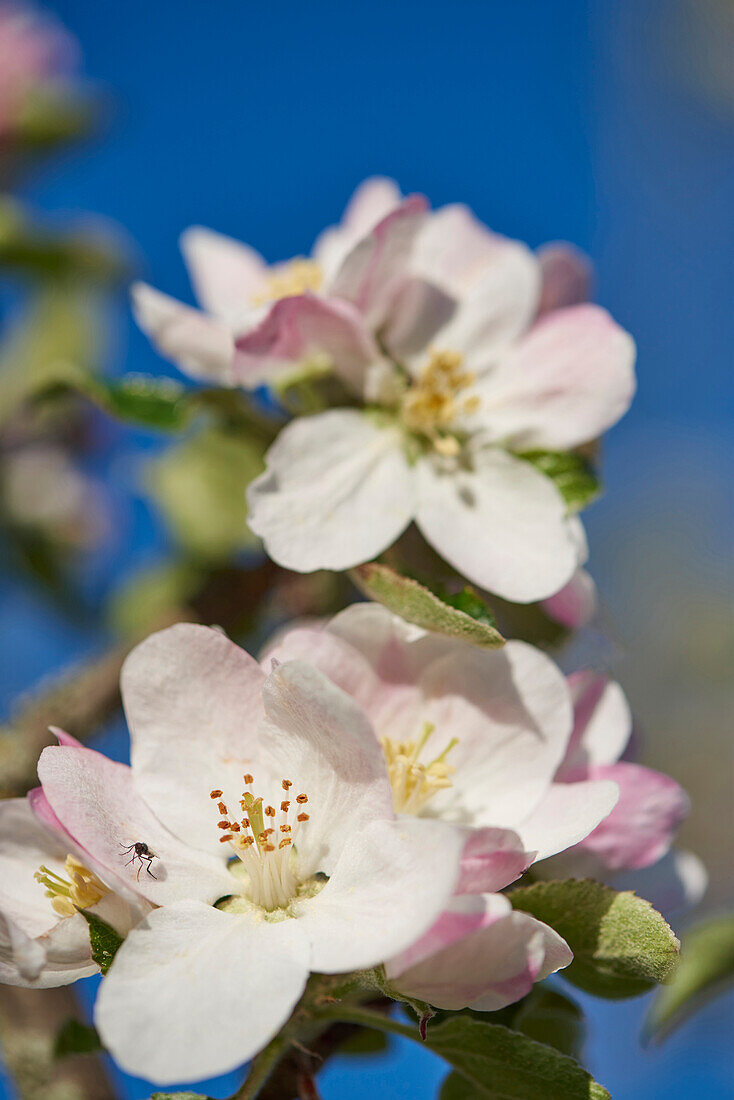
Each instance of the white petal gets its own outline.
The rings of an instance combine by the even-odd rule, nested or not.
[[[436,794],[430,804],[430,812],[456,816],[470,824],[516,828],[546,794],[568,743],[572,721],[570,697],[564,677],[552,661],[536,648],[521,642],[510,642],[499,652],[484,651],[474,648],[456,652],[431,664],[422,675],[419,686],[426,701],[422,716],[436,727],[424,751],[426,760],[441,752],[453,737],[457,742],[447,759],[455,769],[451,788]]]
[[[267,552],[279,564],[303,573],[323,568],[341,571],[373,558],[396,540],[411,520],[413,508],[413,480],[396,431],[376,426],[357,410],[335,410],[295,420],[284,429],[266,456],[267,469],[248,489],[249,526],[265,540]]]
[[[252,299],[262,287],[267,275],[267,266],[262,258],[255,250],[240,242],[206,228],[194,226],[188,229],[181,235],[180,244],[197,299],[205,311],[222,320],[229,326],[233,326],[241,316],[252,308]]]
[[[29,937],[0,910],[0,981],[9,985],[39,989],[53,988],[68,984],[98,972],[98,966],[92,961],[88,925],[82,914],[60,919],[55,916],[56,924],[43,935],[36,938]]]
[[[495,440],[502,440],[516,450],[539,448],[565,450],[594,439],[619,420],[629,407],[635,388],[634,364],[635,348],[633,340],[604,310],[592,305],[582,305],[549,313],[502,357],[497,367],[481,380],[476,391],[481,401],[479,415]]]
[[[565,503],[553,483],[532,466],[498,449],[477,446],[473,454],[473,468],[446,467],[434,458],[425,458],[418,463],[419,500],[416,521],[426,538],[445,559],[471,581],[507,599],[522,603],[538,600],[554,594],[569,580],[576,566],[576,552],[566,519]]]
[[[620,759],[628,743],[632,730],[632,716],[628,702],[620,686],[606,677],[589,670],[572,674],[568,679],[574,707],[574,729],[567,756],[563,766],[564,771],[580,766],[614,764]]]
[[[136,791],[131,769],[90,750],[51,746],[42,752],[38,769],[44,792],[55,814],[81,847],[92,853],[96,866],[109,870],[108,882],[113,886],[115,878],[123,879],[129,890],[157,905],[168,904],[183,898],[195,897],[211,901],[231,891],[231,878],[225,871],[221,849],[215,858],[187,846],[167,831]],[[137,842],[145,842],[155,855],[149,871],[125,849]],[[210,804],[212,834],[216,834],[216,808]]]
[[[368,713],[371,704],[380,691],[380,681],[364,656],[350,644],[323,627],[297,626],[280,634],[275,644],[268,647],[261,662],[263,668],[269,672],[273,658],[281,663],[294,660],[305,661],[321,671],[335,684],[353,698]]]
[[[585,302],[590,298],[593,273],[591,262],[587,256],[576,247],[565,242],[551,242],[540,247],[536,253],[542,272],[542,288],[538,311],[539,315]]]
[[[154,911],[143,924],[134,929],[119,950],[97,1000],[95,1020],[105,1046],[124,1070],[160,1084],[196,1080],[228,1072],[258,1053],[284,1024],[303,990],[308,974],[307,948],[295,919],[272,923],[224,913],[197,903],[185,903]]]
[[[123,666],[121,681],[123,701],[131,735],[131,760],[137,788],[161,820],[181,839],[201,849],[221,853],[216,830],[216,808],[209,796],[211,789],[224,789],[225,800],[242,798],[242,773],[249,770],[256,742],[256,729],[262,715],[261,689],[266,677],[255,660],[218,630],[192,624],[180,624],[152,635],[133,650]]]
[[[608,781],[589,781],[565,784],[553,784],[543,800],[527,818],[515,826],[526,848],[538,852],[537,860],[543,859],[569,848],[583,839],[611,812],[619,797],[619,789],[616,783]]]
[[[322,267],[326,280],[330,280],[351,248],[380,221],[399,205],[402,200],[400,189],[394,181],[383,177],[371,177],[363,182],[355,191],[348,204],[340,225],[330,227],[323,231],[315,242],[312,254],[314,258]]]
[[[203,381],[211,381],[224,386],[233,385],[232,365],[234,354],[234,340],[231,330],[223,323],[174,299],[143,283],[135,283],[131,290],[133,313],[138,324],[153,342],[162,355],[173,362],[186,374]]]
[[[59,920],[52,908],[50,900],[45,897],[45,887],[34,880],[33,875],[43,863],[62,876],[68,848],[36,819],[26,798],[17,798],[0,801],[0,880],[2,884],[2,908],[6,916],[31,938],[50,930]]]
[[[393,817],[392,794],[382,753],[369,721],[355,702],[316,669],[300,661],[291,661],[274,669],[263,690],[266,716],[261,732],[260,760],[270,768],[270,774],[277,780],[290,779],[295,785],[287,797],[277,787],[272,796],[273,804],[285,797],[293,799],[300,793],[306,794],[309,802],[301,808],[310,815],[295,839],[300,874],[310,875],[319,871],[330,873],[351,836],[373,820]]]
[[[311,941],[311,969],[328,974],[374,966],[406,948],[429,928],[450,899],[459,874],[459,864],[466,834],[442,823],[405,818],[397,821],[376,821],[352,837],[326,886],[316,897],[302,904],[298,922]]]

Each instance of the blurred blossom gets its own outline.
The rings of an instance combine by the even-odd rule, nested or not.
[[[76,468],[62,448],[47,444],[36,444],[10,453],[5,457],[2,469],[2,504],[8,520],[17,527],[33,528],[55,542],[75,550],[89,550],[98,546],[110,532],[110,522],[101,488]]]
[[[23,107],[27,97],[39,87],[53,82],[73,67],[77,59],[78,52],[76,43],[66,31],[53,20],[24,5],[12,3],[0,4],[0,137],[12,127]]]

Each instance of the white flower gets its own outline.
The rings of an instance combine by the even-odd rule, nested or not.
[[[235,371],[263,372],[320,355],[362,401],[363,408],[333,409],[286,425],[266,457],[267,469],[249,488],[250,523],[276,562],[298,571],[350,568],[381,553],[414,521],[429,543],[466,578],[513,601],[528,602],[552,596],[568,582],[579,564],[578,539],[559,489],[522,455],[533,450],[567,451],[596,438],[624,414],[634,391],[634,345],[629,336],[598,306],[577,305],[540,314],[543,263],[527,247],[490,233],[463,207],[452,205],[423,218],[406,247],[396,250],[362,242],[345,263],[326,300],[305,295],[278,302],[255,331],[238,339]],[[376,256],[380,273],[394,265],[386,307],[374,319],[363,305],[367,286],[373,294]],[[345,329],[344,301],[359,309],[349,338]]]
[[[509,642],[501,650],[486,650],[409,625],[377,604],[354,604],[335,616],[325,628],[299,627],[281,635],[263,660],[307,659],[358,701],[370,718],[387,763],[396,811],[426,819],[444,819],[464,826],[513,830],[532,862],[567,849],[585,838],[610,812],[618,799],[618,784],[605,778],[566,783],[554,781],[567,752],[573,728],[572,698],[565,677],[548,657],[527,643]]]
[[[127,936],[101,988],[95,1019],[106,1046],[124,1068],[163,1083],[204,1077],[229,1070],[257,1052],[284,1024],[302,993],[310,971],[337,973],[375,966],[405,948],[426,931],[448,903],[457,880],[465,832],[442,823],[397,819],[382,752],[361,708],[318,671],[298,661],[280,665],[267,676],[254,660],[214,629],[181,624],[148,639],[127,659],[122,678],[123,699],[133,740],[130,769],[66,746],[44,750],[38,769],[44,792],[61,823],[94,857],[97,865],[121,873],[120,842],[141,839],[156,855],[153,879],[143,872],[136,887],[157,908]]]

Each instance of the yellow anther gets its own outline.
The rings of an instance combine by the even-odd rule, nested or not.
[[[85,909],[94,905],[110,892],[106,886],[74,856],[68,855],[65,861],[64,869],[68,879],[59,875],[42,865],[33,877],[46,888],[46,896],[50,898],[53,910],[63,917],[73,916],[78,909]]]
[[[453,433],[458,417],[476,412],[481,399],[475,394],[461,398],[462,392],[474,385],[476,378],[472,372],[463,369],[463,357],[459,352],[434,350],[418,378],[405,393],[401,407],[402,419],[407,428],[427,437],[439,454],[451,457],[460,453],[460,443]]]
[[[277,266],[267,278],[265,287],[252,298],[253,305],[263,305],[286,298],[298,296],[308,292],[319,292],[323,282],[323,271],[317,262],[304,258],[296,258],[285,264]]]
[[[419,814],[438,791],[451,787],[455,768],[446,763],[445,758],[457,743],[457,739],[451,739],[441,753],[428,763],[421,763],[419,757],[434,728],[432,724],[426,723],[418,741],[398,742],[386,737],[381,740],[393,793],[394,808],[397,813]]]

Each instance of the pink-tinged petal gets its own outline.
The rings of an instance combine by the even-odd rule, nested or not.
[[[294,367],[312,362],[333,370],[356,394],[361,394],[368,368],[382,360],[381,354],[359,311],[349,302],[332,299],[326,300],[310,293],[278,300],[258,325],[237,338],[234,359],[234,376],[237,382],[249,388],[273,381],[293,371]]]
[[[525,820],[515,826],[526,849],[538,851],[537,859],[541,860],[570,848],[584,839],[610,814],[619,799],[619,788],[616,782],[605,780],[553,784],[541,802]]]
[[[253,308],[253,299],[262,288],[267,276],[267,266],[261,256],[250,247],[226,236],[202,227],[193,226],[181,234],[180,245],[197,300],[205,311],[222,320],[229,326],[234,326],[240,318]]]
[[[329,295],[351,302],[360,312],[373,330],[385,320],[397,293],[401,288],[408,274],[408,265],[416,236],[425,220],[427,203],[422,196],[413,195],[403,201],[400,206],[385,217],[347,255],[329,288]]]
[[[134,649],[125,662],[121,677],[122,697],[131,735],[131,761],[136,787],[158,818],[178,837],[197,848],[219,854],[216,806],[209,797],[211,789],[223,789],[227,803],[234,809],[242,795],[242,774],[250,769],[257,742],[257,727],[263,713],[261,693],[266,676],[254,659],[219,631],[195,624],[179,624],[152,635]]]
[[[83,743],[59,727],[53,726],[49,726],[49,730],[57,739],[59,745],[70,747],[84,748]]]
[[[312,252],[313,257],[322,267],[326,281],[330,281],[349,251],[385,217],[400,205],[403,197],[396,182],[383,177],[373,177],[366,180],[356,189],[347,206],[340,225],[329,227],[320,234],[315,243]]]
[[[164,1085],[210,1077],[228,1072],[258,1053],[286,1022],[303,991],[308,975],[308,947],[296,920],[272,922],[241,915],[234,916],[193,901],[156,910],[131,933],[117,952],[113,966],[102,985],[95,1009],[95,1021],[105,1046],[124,1070]]]
[[[576,630],[588,625],[596,612],[598,603],[596,585],[589,573],[584,569],[577,569],[571,579],[559,592],[543,601],[543,609],[549,617],[567,629]]]
[[[221,861],[186,847],[163,827],[136,791],[131,770],[126,765],[115,763],[92,750],[52,747],[43,750],[38,769],[44,792],[55,815],[77,843],[93,857],[95,870],[102,867],[105,879],[112,885],[119,880],[133,895],[142,897],[156,905],[169,904],[187,896],[211,901],[231,891],[231,881]],[[149,872],[124,849],[137,842],[144,842],[156,856]]]
[[[479,415],[492,437],[517,450],[538,448],[566,450],[598,437],[621,418],[628,409],[635,390],[635,346],[632,338],[603,310],[593,305],[583,305],[550,313],[541,319],[528,334],[502,356],[495,370],[479,382],[476,391],[481,401]]]
[[[456,1010],[471,1006],[479,1010],[494,1011],[518,1000],[527,994],[537,980],[569,963],[573,956],[564,941],[551,929],[524,913],[512,912],[506,898],[496,895],[456,898],[449,909],[423,940],[424,952],[433,938],[435,949],[395,977],[397,967],[404,968],[406,955],[388,964],[387,972],[397,990],[443,1009]]]
[[[353,698],[368,713],[380,692],[380,681],[364,656],[347,642],[328,630],[311,627],[296,627],[281,635],[275,644],[267,649],[260,664],[267,673],[271,670],[271,662],[274,658],[280,663],[295,660],[305,661],[325,674],[329,680]]]
[[[556,778],[565,779],[572,770],[581,766],[613,764],[621,757],[628,743],[632,729],[632,717],[628,703],[620,685],[591,670],[585,670],[569,675],[568,682],[574,708],[574,728],[565,758]]]
[[[476,446],[467,466],[448,467],[435,457],[423,458],[417,465],[419,502],[415,520],[429,543],[467,579],[507,599],[522,603],[543,599],[558,591],[570,578],[576,567],[576,549],[567,521],[565,502],[552,482],[531,465],[498,448]]]
[[[459,880],[456,887],[456,894],[488,894],[501,890],[517,879],[534,861],[536,853],[525,851],[518,835],[510,829],[484,828],[471,831],[462,854]]]
[[[457,896],[453,897],[438,918],[423,935],[402,952],[390,959],[384,967],[389,980],[399,979],[395,984],[402,988],[399,976],[427,961],[432,965],[438,953],[462,941],[512,913],[512,905],[504,894],[492,892],[462,895],[457,890]]]
[[[232,366],[234,354],[234,341],[231,331],[224,323],[181,303],[143,283],[135,283],[131,290],[133,314],[139,326],[153,342],[160,353],[193,378],[226,386],[234,385]]]
[[[374,558],[393,543],[411,521],[414,502],[414,478],[404,454],[398,430],[378,425],[358,410],[338,409],[294,420],[282,430],[266,456],[267,470],[248,487],[248,522],[252,530],[263,538],[268,553],[278,564],[302,573],[326,568],[339,572]]]
[[[298,904],[298,920],[311,942],[311,970],[333,973],[371,967],[404,950],[430,927],[449,903],[458,878],[460,859],[465,840],[464,832],[437,821],[404,818],[394,821],[375,821],[351,836],[327,884],[317,896]]]
[[[690,804],[687,795],[673,779],[651,769],[628,763],[619,763],[611,765],[597,765],[584,770],[584,777],[593,780],[611,780],[619,786],[619,801],[609,814],[579,846],[584,852],[593,854],[607,870],[637,869],[649,866],[663,857],[670,847],[675,832],[689,812]]]
[[[260,731],[258,763],[267,767],[267,780],[275,783],[266,791],[259,791],[259,776],[255,774],[255,793],[263,793],[275,807],[285,797],[293,798],[303,792],[309,801],[302,809],[310,815],[295,838],[301,874],[330,873],[351,836],[376,819],[393,817],[392,795],[382,751],[366,715],[351,698],[315,668],[300,661],[290,661],[273,669],[262,692],[266,717]],[[281,786],[283,778],[296,784],[290,795],[284,797]]]
[[[541,268],[542,278],[541,294],[538,309],[538,316],[560,309],[584,303],[590,298],[593,273],[591,262],[583,252],[574,246],[564,242],[553,242],[540,247],[536,253]]]
[[[647,900],[668,919],[683,915],[699,904],[705,894],[708,884],[708,874],[702,861],[693,852],[670,849],[661,860],[649,867],[614,875],[610,882],[617,890],[632,890]]]
[[[435,793],[429,805],[432,813],[477,826],[517,827],[546,794],[565,749],[572,722],[570,699],[564,677],[552,661],[537,649],[522,642],[510,642],[500,651],[484,651],[473,647],[459,650],[432,663],[420,677],[420,688],[425,701],[421,718],[434,727],[423,752],[423,759],[430,760],[444,751],[452,739],[455,743],[446,759],[455,769],[450,788]],[[410,733],[415,738],[421,727],[409,730],[382,731],[402,739]]]

